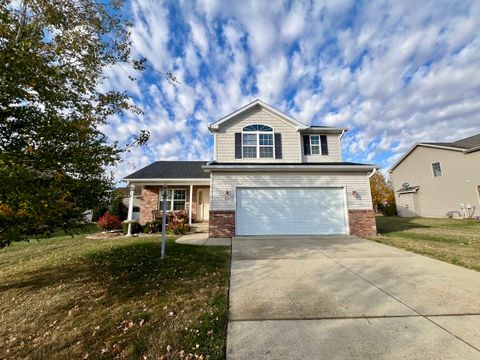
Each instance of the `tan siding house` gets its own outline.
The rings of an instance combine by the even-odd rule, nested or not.
[[[213,160],[206,162],[156,162],[126,177],[130,186],[142,186],[140,222],[150,221],[160,210],[162,186],[166,184],[170,192],[167,204],[167,211],[189,211],[189,221],[208,221],[210,237],[223,237],[261,235],[306,235],[351,234],[361,236],[372,236],[376,234],[376,228],[369,185],[369,176],[376,167],[372,165],[344,162],[342,158],[341,139],[347,129],[334,127],[305,125],[259,100],[255,101],[211,124],[209,128],[214,137]]]
[[[454,143],[425,143],[417,144],[403,157],[394,165],[390,171],[395,193],[398,215],[403,216],[442,217],[448,216],[459,217],[480,216],[480,134]]]

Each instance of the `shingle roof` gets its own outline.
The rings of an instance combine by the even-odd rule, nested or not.
[[[423,142],[419,144],[427,145],[431,145],[447,147],[454,148],[463,149],[463,150],[468,148],[462,146],[456,145],[452,141],[451,143],[443,142]]]
[[[206,165],[208,161],[157,161],[125,177],[125,179],[185,179],[208,178],[211,176],[202,169],[202,165]]]
[[[464,147],[468,149],[471,149],[480,146],[480,134],[477,134],[454,142],[455,145]]]
[[[463,139],[457,140],[458,141],[447,143],[449,142],[423,142],[422,144],[441,146],[457,148],[462,149],[472,149],[480,146],[480,134],[478,134]]]

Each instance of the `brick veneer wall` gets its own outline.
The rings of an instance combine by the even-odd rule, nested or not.
[[[235,211],[231,210],[211,210],[209,213],[209,236],[213,238],[226,237],[235,237]]]
[[[140,213],[139,222],[144,225],[147,221],[152,221],[152,211],[157,209],[158,205],[159,195],[160,186],[144,186],[142,189],[140,201]]]
[[[375,218],[375,214],[373,210],[349,210],[349,220],[350,234],[362,237],[369,237],[376,236],[377,232]]]
[[[159,198],[159,194],[161,186],[144,186],[141,191],[140,204],[140,214],[139,221],[142,225],[149,221],[152,221],[152,211],[157,210]],[[195,220],[197,211],[197,193],[199,188],[208,188],[208,186],[193,186],[192,199],[193,206],[192,207],[192,219]],[[186,189],[186,208],[188,212],[189,207],[190,191],[190,187],[185,185],[179,186],[171,185],[170,188],[182,189]]]

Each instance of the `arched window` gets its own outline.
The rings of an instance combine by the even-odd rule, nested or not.
[[[249,125],[243,128],[244,133],[245,132],[248,132],[253,131],[253,132],[257,131],[266,132],[270,132],[274,130],[270,127],[265,125],[257,124],[253,124],[255,125]]]
[[[242,134],[242,146],[243,158],[274,158],[274,142],[273,129],[268,126],[260,124],[253,124],[253,125],[244,126]]]

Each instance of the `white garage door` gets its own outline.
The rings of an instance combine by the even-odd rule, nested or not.
[[[237,188],[236,201],[236,235],[309,235],[346,234],[346,229],[344,189],[340,188]]]

